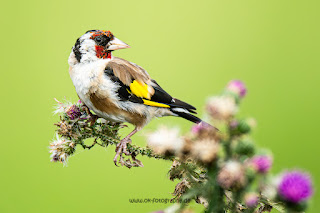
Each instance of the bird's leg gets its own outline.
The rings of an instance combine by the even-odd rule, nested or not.
[[[82,102],[85,110],[88,116],[89,115],[90,116],[88,120],[89,121],[91,125],[95,124],[96,121],[99,117],[96,115],[92,114],[89,108]]]
[[[127,143],[131,143],[131,141],[130,137],[134,135],[138,130],[136,127],[135,129],[124,138],[118,143],[115,150],[116,154],[113,160],[116,166],[117,166],[117,158],[123,153],[127,155],[131,155],[130,154],[127,150]]]

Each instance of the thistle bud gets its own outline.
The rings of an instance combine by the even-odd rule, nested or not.
[[[246,134],[250,132],[252,128],[251,123],[249,123],[249,121],[251,122],[253,121],[250,119],[245,120],[232,120],[229,124],[229,129],[232,135],[237,135]]]
[[[243,139],[239,141],[235,141],[234,150],[235,153],[241,156],[244,155],[250,157],[255,153],[255,148],[254,144],[251,140],[245,139]]]

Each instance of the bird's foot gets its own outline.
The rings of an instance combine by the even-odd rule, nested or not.
[[[99,116],[92,114],[89,108],[84,104],[83,105],[83,106],[85,110],[87,115],[89,116],[88,121],[89,123],[90,121],[90,125],[94,125],[97,120],[99,117]]]
[[[122,156],[121,157],[122,153],[126,155],[130,155],[130,154],[127,149],[127,144],[132,142],[130,138],[125,138],[121,140],[117,145],[115,150],[116,154],[113,160],[116,166],[118,166],[117,164],[117,160],[120,155],[120,159]]]
[[[91,114],[88,120],[88,123],[89,121],[91,126],[94,125],[99,117],[99,116],[92,114]]]

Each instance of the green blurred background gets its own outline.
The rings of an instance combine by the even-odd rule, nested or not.
[[[50,162],[48,144],[54,137],[54,124],[59,118],[52,115],[54,98],[76,101],[77,96],[69,76],[67,60],[73,44],[85,31],[93,29],[111,30],[118,38],[131,45],[131,49],[117,51],[113,54],[143,66],[168,92],[181,99],[190,102],[198,108],[201,116],[206,98],[221,91],[230,79],[242,79],[246,84],[249,91],[241,106],[240,116],[251,116],[257,118],[258,126],[253,135],[257,144],[271,149],[274,154],[273,172],[277,173],[286,168],[304,168],[312,173],[315,186],[315,195],[308,212],[319,212],[320,198],[317,193],[319,184],[319,124],[320,56],[319,1],[267,0],[174,1],[170,0],[154,1],[107,0],[43,1],[18,1],[2,2],[1,13],[1,101],[1,182],[0,212],[148,212],[169,207],[169,204],[130,204],[128,198],[171,198],[175,183],[169,181],[166,174],[171,164],[161,160],[141,158],[146,167],[130,169],[115,167],[112,161],[114,154],[114,147],[106,149],[96,147],[89,151],[78,150],[76,155],[70,158],[68,166]],[[145,145],[144,134],[162,124],[181,127],[183,133],[189,130],[191,123],[178,118],[164,118],[154,120],[139,134],[133,137],[133,144]],[[203,208],[191,204],[198,212]]]

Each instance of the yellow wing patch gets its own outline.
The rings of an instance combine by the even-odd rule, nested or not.
[[[138,97],[145,98],[150,100],[151,99],[151,95],[149,91],[148,85],[144,83],[142,83],[136,80],[134,80],[130,85],[130,89],[132,93]]]
[[[145,105],[153,106],[157,107],[170,108],[170,106],[165,104],[159,103],[156,102],[143,99],[142,99]]]
[[[143,104],[150,106],[161,107],[166,108],[170,108],[170,106],[168,105],[152,101],[150,101],[151,97],[154,93],[154,89],[150,86],[144,83],[142,83],[136,80],[134,80],[130,85],[130,92],[138,97],[143,98]],[[149,100],[146,100],[147,99]]]

